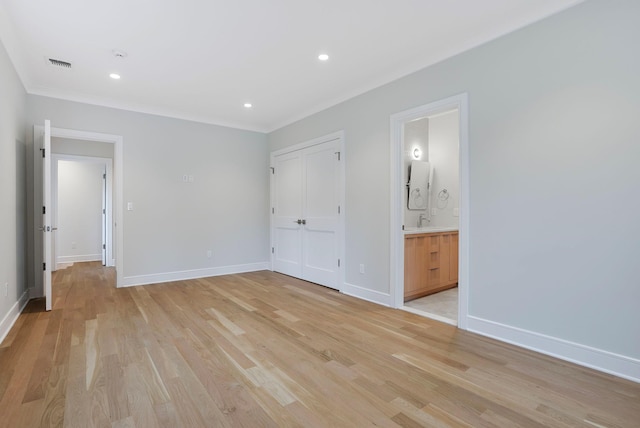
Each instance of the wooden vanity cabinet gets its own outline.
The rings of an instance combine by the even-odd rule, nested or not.
[[[458,279],[458,231],[451,232],[423,233],[405,235],[404,300],[407,301],[447,289],[456,287]]]

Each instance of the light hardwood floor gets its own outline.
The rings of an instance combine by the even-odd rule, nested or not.
[[[315,427],[421,426],[578,427],[640,427],[640,385],[456,329],[449,325],[345,296],[328,289],[267,271],[120,289],[114,289],[114,272],[95,263],[81,263],[55,273],[53,311],[44,313],[42,301],[31,301],[0,347],[0,427],[68,426],[73,427],[263,427],[286,426]]]

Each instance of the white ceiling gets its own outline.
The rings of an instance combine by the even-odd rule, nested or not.
[[[111,0],[0,0],[0,37],[29,93],[259,131],[273,130],[306,116],[574,5],[580,0]],[[48,64],[47,57],[72,62],[72,69],[57,68]],[[329,62],[321,62],[316,58],[321,51],[330,54]],[[111,53],[115,49],[127,52],[127,59],[117,58]],[[112,71],[123,75],[119,82],[108,77]],[[244,102],[252,102],[253,109],[243,108]]]

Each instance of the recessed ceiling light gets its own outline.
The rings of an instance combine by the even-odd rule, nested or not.
[[[320,54],[318,57],[319,60],[323,61],[327,61],[329,58],[330,57],[326,54]]]
[[[122,77],[118,74],[116,73],[112,73],[108,76],[111,77],[113,79],[117,80],[121,78]]]
[[[252,106],[252,104],[250,103],[244,103],[244,107],[247,108],[251,108]]]

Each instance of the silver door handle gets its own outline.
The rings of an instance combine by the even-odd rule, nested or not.
[[[301,224],[303,224],[303,220],[299,219],[298,220],[294,220],[294,223],[296,223],[300,225]]]
[[[55,231],[59,229],[56,227],[54,227],[50,230]]]
[[[302,224],[305,225],[306,225],[306,219],[302,219]]]

